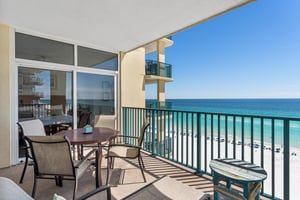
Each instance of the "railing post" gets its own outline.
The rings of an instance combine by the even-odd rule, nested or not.
[[[290,199],[289,195],[290,193],[290,168],[289,164],[290,158],[290,134],[289,130],[290,124],[290,120],[286,119],[284,119],[284,156],[284,189],[284,195],[283,199],[287,199],[286,200]]]
[[[201,123],[200,125],[201,121],[201,114],[199,113],[197,113],[197,120],[196,118],[197,124],[197,144],[196,142],[197,146],[196,148],[197,150],[197,164],[196,173],[197,175],[201,175]]]
[[[156,147],[155,132],[155,120],[156,122],[155,116],[155,112],[154,114],[155,110],[154,109],[150,110],[152,111],[151,116],[152,114],[152,153],[151,151],[152,156],[154,156],[155,158],[156,154]]]

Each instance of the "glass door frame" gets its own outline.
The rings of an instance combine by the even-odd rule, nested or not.
[[[52,70],[71,72],[73,77],[72,76],[73,102],[73,121],[76,122],[77,120],[77,73],[84,73],[114,76],[114,97],[115,95],[114,104],[114,118],[117,119],[117,126],[118,124],[119,100],[120,95],[119,94],[119,75],[118,71],[103,70],[99,69],[95,69],[84,67],[73,66],[61,64],[45,62],[35,61],[15,58],[15,69],[12,74],[16,78],[13,82],[14,87],[14,91],[12,93],[13,99],[15,99],[12,111],[12,126],[16,127],[12,129],[12,134],[15,134],[12,137],[12,161],[16,164],[19,160],[19,155],[18,150],[19,146],[18,141],[18,130],[16,124],[18,120],[18,75],[19,67]],[[75,53],[75,65],[77,65],[77,55],[76,53],[77,45],[74,45]],[[73,128],[76,129],[77,127],[77,123],[73,123]],[[118,69],[119,67],[119,60],[118,62]]]

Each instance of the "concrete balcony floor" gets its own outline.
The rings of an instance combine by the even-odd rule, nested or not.
[[[145,175],[148,183],[144,183],[138,164],[137,160],[129,160],[115,159],[115,168],[111,172],[111,176],[109,184],[111,185],[112,195],[112,199],[121,199],[132,193],[160,177],[167,175],[180,182],[203,192],[213,194],[213,190],[212,177],[207,175],[199,176],[194,175],[194,171],[157,157],[155,158],[149,155],[142,153],[146,171]],[[36,199],[52,199],[54,193],[64,196],[67,199],[71,199],[73,191],[73,181],[63,181],[63,187],[56,187],[54,180],[38,180],[37,186]],[[19,184],[19,181],[24,164],[19,164],[6,168],[0,169],[0,175],[11,179],[21,187],[29,194],[31,194],[33,183],[33,167],[29,165],[23,183]],[[92,169],[79,179],[77,196],[78,197],[94,189],[95,185]],[[106,177],[106,159],[103,159],[102,164],[102,179],[105,184]],[[106,199],[106,193],[102,192],[89,199]]]

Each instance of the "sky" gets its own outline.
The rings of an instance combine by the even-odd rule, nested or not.
[[[174,43],[174,45],[166,49],[166,63],[172,64],[172,74],[174,81],[170,83],[166,83],[166,99],[183,98],[293,98],[300,98],[300,0],[258,0],[254,2],[213,19],[171,36]],[[155,85],[148,85],[146,88],[146,98],[156,98],[156,89]],[[147,57],[149,58],[156,59],[156,55],[152,54]]]

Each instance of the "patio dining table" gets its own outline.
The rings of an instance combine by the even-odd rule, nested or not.
[[[96,170],[96,176],[98,176],[100,185],[102,185],[101,169],[102,153],[102,143],[107,141],[107,142],[111,143],[113,139],[117,137],[119,131],[118,131],[114,129],[103,127],[94,127],[91,133],[84,133],[84,129],[82,128],[67,130],[61,131],[56,134],[57,135],[62,135],[67,136],[70,141],[71,145],[77,145],[78,148],[82,145],[91,144],[97,144],[98,150],[99,159],[98,160],[98,165],[99,167],[97,172]],[[81,151],[78,151],[79,155]],[[80,158],[80,155],[77,156]]]

